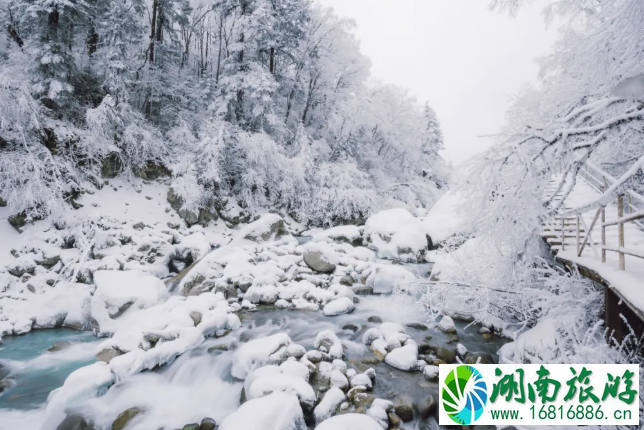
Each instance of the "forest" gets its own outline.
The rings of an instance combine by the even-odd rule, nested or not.
[[[158,0],[1,1],[0,19],[5,27],[0,46],[0,197],[16,213],[36,220],[67,209],[81,192],[101,186],[101,176],[172,177],[172,188],[186,211],[195,213],[233,208],[249,214],[261,207],[293,214],[312,225],[329,225],[366,218],[374,209],[397,202],[412,208],[433,203],[448,180],[447,166],[438,154],[444,142],[436,116],[430,105],[421,106],[406,90],[374,80],[352,30],[355,24],[307,0],[240,0],[220,1]]]

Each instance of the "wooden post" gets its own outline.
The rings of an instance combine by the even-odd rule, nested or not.
[[[602,263],[606,263],[606,249],[605,251],[606,243],[606,228],[603,224],[606,222],[605,211],[605,206],[602,206],[601,218],[602,226],[601,232],[602,246],[601,259],[602,257]],[[602,175],[603,185],[603,192],[605,192],[607,188],[606,179],[604,175]]]
[[[624,206],[623,195],[619,193],[617,202],[618,208],[618,220],[621,222],[618,224],[619,242],[619,248],[624,248],[624,224],[620,221],[623,217],[624,213]],[[619,270],[625,270],[625,255],[621,252],[619,252]]]
[[[562,213],[561,218],[561,248],[563,252],[565,249],[565,217]]]
[[[605,206],[602,206],[601,211],[601,239],[602,243],[601,258],[602,263],[606,263],[606,228],[604,224],[606,219],[605,214]]]
[[[580,220],[581,214],[577,214],[576,223],[576,233],[577,255],[580,256],[580,244],[581,246],[580,239]]]

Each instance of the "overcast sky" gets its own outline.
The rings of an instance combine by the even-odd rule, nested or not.
[[[420,101],[428,101],[436,110],[443,127],[447,148],[442,155],[447,159],[457,164],[489,146],[490,140],[478,136],[496,133],[504,121],[505,113],[513,97],[526,81],[536,81],[538,66],[533,59],[548,53],[557,32],[545,30],[539,7],[527,8],[515,18],[487,11],[488,0],[318,0],[323,4],[334,8],[337,14],[355,19],[358,25],[357,36],[361,41],[362,51],[372,60],[372,73],[382,80],[409,88]]]

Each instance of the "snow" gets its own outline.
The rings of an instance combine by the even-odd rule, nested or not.
[[[362,374],[358,374],[352,377],[350,381],[351,388],[358,386],[364,386],[367,390],[371,390],[373,386],[373,382],[369,376],[363,373]]]
[[[431,381],[435,381],[438,380],[439,374],[439,366],[433,365],[427,365],[423,370],[424,377]]]
[[[404,284],[411,282],[417,279],[413,274],[401,266],[395,265],[378,265],[367,279],[367,285],[372,287],[375,294],[389,294],[393,292],[395,287],[400,284],[404,289]]]
[[[340,340],[334,332],[330,330],[326,330],[319,333],[316,338],[314,342],[314,347],[318,349],[326,342],[331,344],[331,345],[328,351],[329,356],[334,359],[342,359],[343,355],[343,349],[342,344]]]
[[[424,230],[431,238],[434,244],[440,243],[453,236],[465,233],[467,228],[465,221],[460,214],[461,207],[464,197],[457,187],[444,194],[429,211],[422,222]]]
[[[231,374],[238,379],[244,379],[250,371],[279,359],[281,356],[279,351],[283,348],[286,353],[286,347],[291,344],[291,340],[287,333],[278,333],[267,337],[252,340],[240,347],[234,354]]]
[[[410,339],[406,341],[405,345],[394,349],[386,355],[385,362],[391,366],[404,371],[409,371],[417,369],[418,363],[418,345],[412,340]]]
[[[311,239],[314,242],[344,242],[351,243],[362,238],[361,228],[353,225],[347,225],[343,226],[337,226],[329,229],[316,232],[312,234]]]
[[[269,424],[272,430],[306,430],[303,414],[296,395],[276,391],[269,395],[251,400],[243,404],[238,410],[226,417],[220,425],[218,430],[265,430]]]
[[[102,362],[98,362],[88,366],[80,368],[69,375],[62,387],[50,393],[46,409],[47,417],[46,424],[54,427],[64,418],[65,408],[81,401],[98,395],[105,391],[108,387],[114,383],[115,378],[108,365]]]
[[[441,320],[438,325],[438,327],[441,331],[448,332],[455,332],[456,330],[455,324],[452,318],[448,316],[443,316]]]
[[[283,219],[277,214],[268,213],[261,216],[259,219],[244,226],[235,234],[232,244],[245,244],[249,242],[257,243],[268,242],[278,240],[284,240],[296,243],[295,239],[286,232]]]
[[[315,428],[315,430],[383,430],[379,423],[372,418],[366,415],[353,413],[335,416],[324,421]]]
[[[375,251],[378,257],[388,259],[410,262],[417,262],[424,261],[424,253],[427,248],[428,244],[422,222],[406,210],[398,208],[383,211],[371,216],[366,222],[363,234],[369,248]]]
[[[308,384],[309,370],[307,366],[299,362],[287,361],[278,366],[270,365],[259,368],[250,373],[245,380],[245,392],[248,400],[258,398],[278,391],[296,395],[301,403],[311,409],[315,406],[316,398],[313,388]]]
[[[350,313],[354,311],[355,307],[353,301],[349,298],[345,297],[341,297],[327,303],[324,307],[323,311],[325,316],[336,316],[342,314]]]
[[[206,238],[203,232],[197,232],[181,239],[181,242],[175,246],[176,252],[181,255],[184,256],[190,253],[194,261],[199,260],[204,257],[210,252],[211,248],[209,241]]]
[[[318,424],[331,417],[340,405],[346,399],[344,392],[340,389],[336,387],[331,387],[324,395],[320,403],[316,406],[314,411],[315,421]]]
[[[101,333],[112,333],[120,326],[112,320],[127,311],[132,307],[138,309],[144,309],[155,305],[167,298],[168,294],[163,282],[155,277],[139,271],[97,271],[94,275],[94,280],[96,284],[96,290],[91,300],[92,319],[99,325]]]

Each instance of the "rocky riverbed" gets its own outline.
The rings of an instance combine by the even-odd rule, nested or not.
[[[400,210],[386,211],[369,219],[364,227],[346,226],[305,232],[306,238],[294,238],[294,221],[269,213],[250,223],[231,228],[230,222],[188,226],[182,221],[172,222],[172,211],[161,206],[146,222],[101,216],[78,223],[41,224],[25,232],[31,236],[12,249],[13,258],[0,275],[0,333],[6,343],[0,350],[0,427],[50,430],[218,429],[222,430],[351,429],[419,429],[434,426],[437,370],[441,362],[491,362],[503,341],[489,331],[444,317],[438,325],[428,323],[425,311],[407,286],[429,276],[431,264],[426,263],[433,242],[423,234],[420,221]],[[41,372],[53,376],[30,383]],[[15,356],[19,348],[29,348],[30,354]]]

